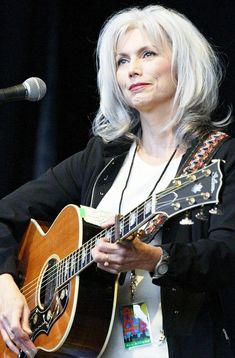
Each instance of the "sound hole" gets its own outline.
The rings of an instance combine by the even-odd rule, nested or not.
[[[51,303],[56,289],[57,271],[57,267],[56,265],[57,261],[54,257],[48,261],[48,263],[46,269],[44,272],[43,277],[41,283],[39,298],[40,298],[40,304],[42,308],[46,309]]]

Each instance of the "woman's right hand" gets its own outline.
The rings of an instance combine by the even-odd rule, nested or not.
[[[30,339],[30,334],[32,333],[29,326],[29,316],[30,312],[25,298],[21,293],[16,284],[13,278],[10,274],[2,274],[0,277],[0,293],[1,291],[0,300],[0,330],[2,338],[9,349],[18,355],[20,349],[24,352],[30,357],[34,357],[37,351],[33,343]]]

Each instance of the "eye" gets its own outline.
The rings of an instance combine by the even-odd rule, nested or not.
[[[146,57],[156,56],[158,54],[156,52],[149,50],[148,51],[144,51],[143,55],[144,59]]]
[[[128,60],[126,58],[122,57],[118,59],[117,62],[117,67],[119,67],[119,66],[124,64],[128,62]]]

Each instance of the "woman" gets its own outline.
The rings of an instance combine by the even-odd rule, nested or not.
[[[0,288],[2,293],[0,300],[0,321],[2,337],[11,350],[17,353],[19,348],[34,353],[34,345],[29,341],[28,306],[13,280],[17,272],[15,260],[19,240],[30,218],[52,221],[63,207],[69,203],[91,206],[116,216],[115,229],[119,224],[120,216],[127,214],[153,194],[162,192],[183,167],[201,139],[205,139],[214,129],[227,125],[228,119],[215,123],[211,119],[211,113],[216,108],[218,97],[218,85],[221,75],[220,67],[216,56],[208,42],[184,16],[161,6],[150,6],[142,9],[134,8],[117,13],[107,21],[100,34],[97,50],[98,60],[98,85],[100,92],[100,108],[93,125],[94,138],[90,140],[85,150],[73,156],[49,171],[39,179],[25,185],[1,201],[1,236],[2,240]],[[227,137],[225,141],[218,147],[214,157],[225,160],[223,186],[221,191],[220,206],[221,215],[214,215],[211,206],[203,213],[196,207],[190,211],[191,218],[185,219],[184,212],[168,220],[161,230],[147,235],[149,227],[144,227],[147,244],[137,236],[127,242],[113,243],[106,237],[102,237],[92,251],[97,267],[110,273],[121,274],[117,310],[114,325],[108,345],[102,353],[104,357],[193,357],[197,358],[232,357],[233,332],[224,310],[223,291],[233,285],[235,274],[235,240],[234,203],[235,141]],[[51,353],[52,358],[62,354]],[[140,326],[136,327],[136,317]]]

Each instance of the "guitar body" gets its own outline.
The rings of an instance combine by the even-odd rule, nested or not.
[[[114,319],[118,285],[116,276],[95,269],[91,252],[99,239],[104,236],[108,237],[111,242],[119,242],[132,239],[140,229],[139,235],[143,241],[151,234],[160,229],[167,219],[179,213],[198,207],[219,202],[219,194],[222,184],[222,173],[220,167],[220,160],[214,160],[211,164],[190,174],[186,173],[174,179],[166,189],[160,193],[153,194],[133,210],[120,218],[117,223],[93,236],[94,232],[90,226],[85,227],[85,221],[81,218],[78,207],[74,205],[68,205],[60,213],[49,229],[45,225],[41,226],[33,219],[30,224],[22,241],[18,256],[22,271],[23,281],[20,288],[26,299],[30,309],[30,316],[29,321],[32,332],[31,339],[39,350],[38,357],[48,357],[48,352],[57,352],[51,357],[60,358],[63,351],[65,356],[72,357],[94,357],[101,356],[109,339]],[[17,358],[15,354],[11,353],[2,340],[0,340],[0,358]],[[25,352],[18,354],[18,358],[26,358]],[[141,229],[147,223],[145,230]],[[69,354],[68,349],[74,352]]]
[[[21,291],[25,296],[30,309],[30,325],[33,333],[32,338],[35,345],[39,350],[38,356],[46,357],[48,354],[43,355],[41,351],[48,352],[61,352],[65,349],[76,349],[76,357],[86,354],[96,357],[101,353],[109,334],[111,324],[115,309],[114,305],[117,286],[116,277],[112,275],[106,276],[96,271],[95,265],[90,266],[78,276],[73,277],[58,288],[58,275],[66,275],[66,267],[60,268],[55,270],[56,264],[82,246],[84,223],[80,217],[78,208],[74,205],[67,205],[62,211],[49,229],[45,225],[41,226],[33,219],[29,225],[21,244],[18,256],[23,276]],[[4,342],[0,339],[0,358],[16,358],[17,356],[8,349]],[[22,358],[27,356],[22,352],[18,357]]]

